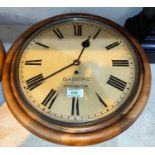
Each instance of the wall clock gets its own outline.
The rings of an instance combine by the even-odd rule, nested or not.
[[[67,145],[88,145],[98,143],[109,139],[119,134],[129,127],[137,118],[145,106],[149,95],[150,87],[150,67],[147,59],[142,49],[133,37],[132,37],[121,27],[109,20],[95,15],[74,13],[72,14],[66,14],[53,17],[40,22],[34,25],[21,35],[14,43],[10,49],[5,62],[3,73],[3,88],[6,101],[10,109],[18,121],[25,127],[33,133],[40,137],[52,142]]]

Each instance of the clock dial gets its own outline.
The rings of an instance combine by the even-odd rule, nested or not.
[[[21,94],[20,94],[24,101],[34,109],[41,115],[61,122],[78,124],[86,122],[94,122],[103,119],[112,114],[125,105],[132,96],[135,85],[137,84],[139,67],[137,64],[137,58],[134,49],[126,38],[112,27],[102,23],[94,22],[90,20],[86,21],[82,19],[76,19],[66,20],[46,26],[35,32],[25,44],[17,58],[16,63],[18,69],[16,72],[17,77],[15,82],[18,83]]]
[[[147,102],[149,94],[151,82],[150,66],[143,50],[133,37],[128,34],[125,30],[116,24],[109,20],[98,16],[86,14],[73,13],[61,15],[49,18],[34,25],[22,34],[15,42],[10,49],[6,58],[3,70],[3,77],[2,81],[4,94],[9,108],[20,123],[30,131],[36,135],[50,141],[67,145],[88,145],[98,143],[109,139],[121,133],[131,125],[138,117],[143,110]]]

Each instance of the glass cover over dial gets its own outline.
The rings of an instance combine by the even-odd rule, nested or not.
[[[73,123],[77,124],[81,123],[92,122],[99,120],[111,115],[127,103],[132,96],[137,83],[139,67],[134,47],[130,43],[122,34],[112,27],[106,24],[95,21],[82,18],[71,18],[71,19],[62,20],[45,26],[38,30],[26,41],[19,54],[16,61],[17,70],[16,71],[16,82],[20,91],[20,94],[24,101],[41,115],[50,119],[66,123]]]

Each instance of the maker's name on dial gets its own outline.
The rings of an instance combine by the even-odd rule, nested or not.
[[[90,77],[68,77],[70,78],[65,77],[64,76],[63,81],[83,81],[88,82],[86,81],[91,81],[93,79]]]
[[[82,88],[88,88],[88,85],[86,84],[76,84],[78,85],[71,84],[67,84],[63,86],[66,88],[77,88],[75,89],[79,88],[77,89]]]

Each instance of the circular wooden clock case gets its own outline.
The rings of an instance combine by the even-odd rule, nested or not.
[[[22,34],[14,43],[10,49],[5,62],[3,73],[3,88],[6,101],[10,109],[16,118],[23,126],[36,135],[49,141],[66,145],[87,145],[99,143],[109,139],[119,134],[129,127],[137,118],[145,106],[149,95],[150,87],[150,67],[147,59],[142,49],[135,39],[131,36],[121,27],[109,20],[95,15],[74,13],[75,14],[66,14],[53,17],[40,22],[34,25]]]

